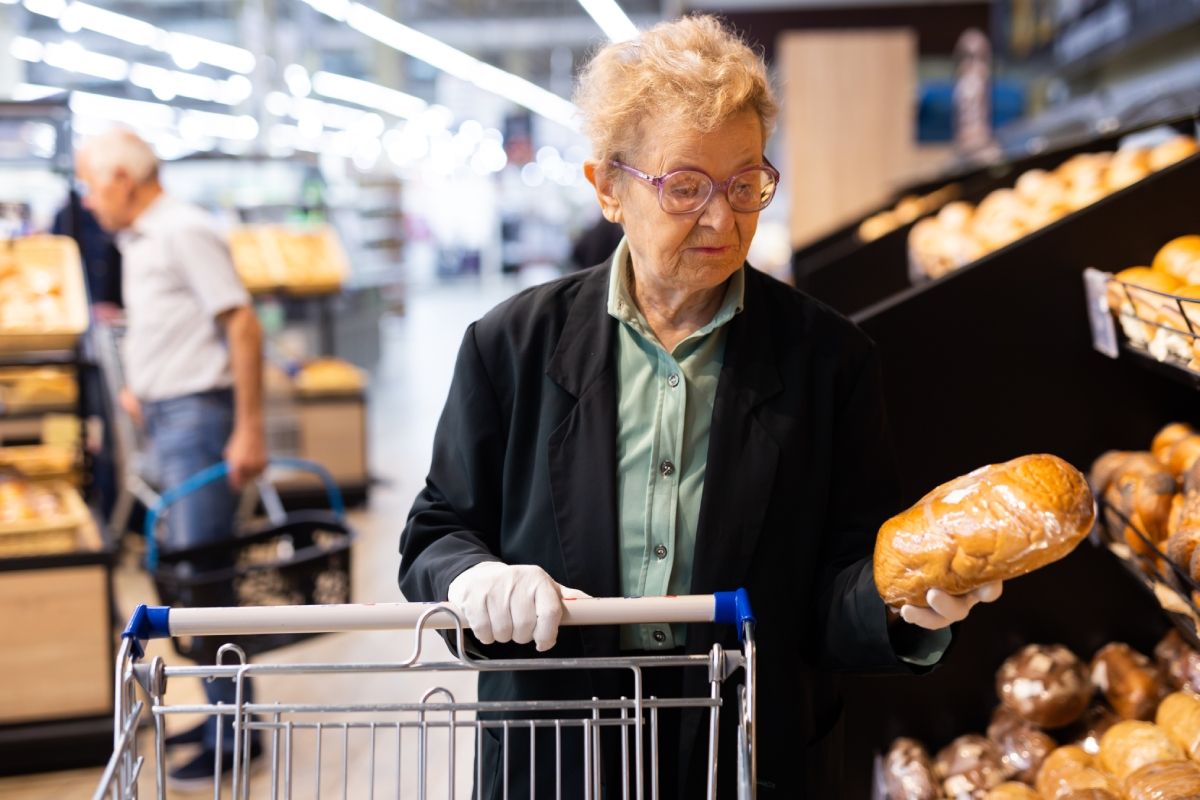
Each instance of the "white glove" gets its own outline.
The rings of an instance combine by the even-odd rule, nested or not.
[[[987,584],[965,595],[951,595],[939,589],[930,589],[926,594],[927,608],[905,604],[900,611],[901,618],[908,623],[932,630],[942,629],[953,623],[963,620],[978,602],[992,602],[1002,595],[1002,582],[997,581]]]
[[[559,585],[541,567],[529,565],[509,565],[499,562],[482,562],[464,571],[450,583],[447,599],[464,613],[467,623],[478,641],[485,645],[497,642],[535,643],[539,652],[547,651],[555,645],[563,610],[562,600],[566,598],[587,598],[586,593]]]

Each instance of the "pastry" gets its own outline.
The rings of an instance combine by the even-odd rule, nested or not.
[[[1173,629],[1155,646],[1155,659],[1164,680],[1170,688],[1177,690],[1185,689],[1194,692],[1200,692],[1200,654],[1186,642],[1177,630]]]
[[[1103,769],[1122,781],[1145,765],[1166,761],[1184,760],[1186,756],[1183,750],[1169,738],[1165,732],[1150,722],[1127,720],[1114,725],[1102,738],[1099,759]]]
[[[1103,647],[1093,658],[1091,668],[1091,682],[1102,692],[1109,703],[1122,719],[1133,719],[1148,720],[1152,718],[1159,701],[1165,692],[1157,672],[1147,657],[1122,643],[1112,643]]]
[[[1048,756],[1039,772],[1035,786],[1040,795],[1047,800],[1061,800],[1088,791],[1107,791],[1115,798],[1120,798],[1120,792],[1114,780],[1100,769],[1096,759],[1079,747],[1070,745],[1055,750]]]
[[[1124,783],[1125,794],[1128,800],[1197,800],[1200,796],[1200,767],[1185,761],[1179,761],[1146,765],[1127,777]]]
[[[1070,724],[1080,717],[1090,702],[1094,690],[1088,677],[1085,665],[1068,649],[1060,645],[1035,645],[1028,645],[1006,660],[998,670],[996,678],[997,693],[1003,705],[1023,719],[1040,727],[1055,728]]]
[[[1006,772],[999,751],[995,744],[985,737],[977,735],[965,735],[956,739],[939,752],[935,764],[935,772],[941,780],[944,794],[953,800],[982,800],[988,791],[1005,782]]]
[[[1023,783],[1015,782],[1006,782],[988,792],[983,800],[1041,800],[1040,795],[1029,786]]]
[[[930,758],[924,747],[915,740],[901,737],[895,740],[889,749],[884,761],[884,781],[888,800],[935,800],[941,797],[941,789]]]
[[[1088,533],[1094,521],[1095,504],[1083,475],[1064,461],[1052,455],[1030,455],[1001,464],[984,467],[935,489],[910,509],[885,522],[878,535],[874,555],[874,581],[884,601],[895,609],[906,603],[925,607],[928,589],[938,588],[955,595],[962,595],[988,583],[1018,577],[1067,555]]]
[[[1188,692],[1177,692],[1167,696],[1160,704],[1155,717],[1156,724],[1191,758],[1196,759],[1200,758],[1200,700]]]

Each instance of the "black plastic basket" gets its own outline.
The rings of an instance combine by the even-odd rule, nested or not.
[[[229,606],[231,594],[238,606],[340,604],[351,602],[351,546],[355,536],[345,520],[339,489],[325,470],[312,462],[288,458],[271,464],[313,472],[323,480],[332,509],[285,512],[278,508],[270,518],[247,527],[230,540],[186,549],[158,551],[154,534],[163,515],[181,498],[228,474],[224,464],[214,465],[164,493],[146,517],[147,567],[152,574],[162,605],[185,607]],[[266,636],[233,636],[206,638],[172,637],[176,652],[189,659],[214,662],[217,647],[227,642],[239,645],[250,657],[313,637],[315,633],[283,633]]]

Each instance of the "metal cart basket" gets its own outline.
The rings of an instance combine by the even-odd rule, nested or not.
[[[456,797],[456,762],[491,735],[504,744],[500,777],[486,776],[477,758],[473,778],[476,796],[510,797],[508,776],[552,764],[560,781],[551,798],[659,798],[660,711],[690,708],[708,716],[708,753],[703,758],[709,799],[716,796],[721,685],[741,675],[736,688],[738,736],[737,779],[739,799],[755,797],[755,672],[754,619],[744,590],[713,595],[660,598],[568,600],[564,605],[563,625],[713,622],[738,626],[741,653],[714,645],[708,654],[594,658],[479,659],[468,655],[460,614],[449,604],[399,603],[394,604],[213,608],[138,607],[125,630],[117,659],[114,750],[94,797],[136,798],[145,760],[138,747],[138,724],[148,709],[152,720],[156,797],[166,797],[165,722],[170,714],[232,715],[234,744],[231,762],[216,757],[212,796],[250,797],[251,737],[262,739],[263,753],[252,766],[265,766],[270,774],[257,779],[255,796],[298,797],[341,796]],[[237,645],[223,645],[213,666],[167,666],[160,657],[144,660],[145,639],[184,636],[274,635],[280,632],[325,632],[415,629],[415,645],[409,658],[401,662],[284,664],[250,663]],[[630,696],[555,701],[459,702],[445,684],[456,673],[530,670],[619,670],[633,681]],[[430,687],[411,702],[337,702],[331,683],[335,674],[366,681],[400,673],[420,674]],[[163,701],[168,681],[183,676],[236,681],[238,702],[232,705],[168,705]],[[242,702],[247,679],[268,677],[277,682],[319,675],[322,703]],[[661,699],[643,693],[647,673],[661,667],[706,671],[706,696]],[[447,660],[422,661],[422,631],[449,630],[461,656]],[[351,740],[358,751],[368,750],[365,772],[351,784]],[[528,762],[510,763],[508,744],[522,738],[529,745]],[[602,784],[602,774],[617,761],[622,785]],[[560,782],[567,771],[582,776],[580,784]],[[457,787],[458,796],[470,796],[470,790]],[[439,780],[448,766],[449,781]]]

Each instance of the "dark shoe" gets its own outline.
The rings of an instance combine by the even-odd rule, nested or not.
[[[164,741],[167,747],[197,744],[203,744],[205,723],[200,723],[194,727],[166,737]]]
[[[215,752],[205,749],[193,758],[180,766],[169,771],[168,776],[168,785],[173,789],[181,791],[210,791],[214,788],[215,770]],[[233,756],[232,752],[227,751],[222,753],[221,762],[222,780],[228,781],[232,774]],[[262,754],[262,746],[257,739],[251,742],[250,757],[252,762]],[[252,764],[243,764],[243,768],[250,768]]]

